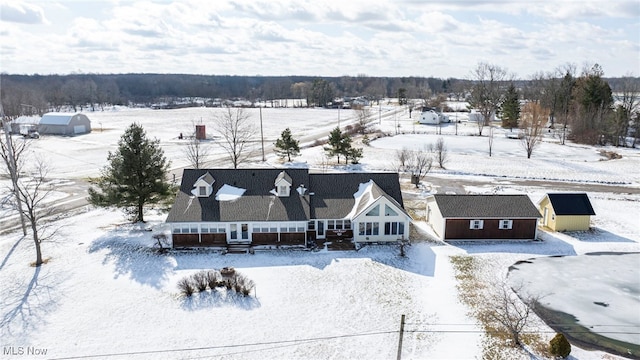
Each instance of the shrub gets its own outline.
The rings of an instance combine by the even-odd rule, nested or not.
[[[370,144],[370,140],[371,141],[367,135],[365,134],[362,138],[362,143],[367,146],[371,145]]]
[[[241,290],[241,292],[244,296],[248,296],[255,286],[255,284],[252,280],[248,279],[246,279]]]
[[[552,355],[560,358],[564,358],[568,357],[571,351],[571,345],[562,333],[557,333],[555,337],[550,341],[550,345],[549,350]]]
[[[195,292],[195,288],[190,278],[184,278],[179,281],[177,285],[179,290],[181,294],[187,297],[189,297]]]
[[[219,279],[220,277],[218,271],[212,270],[208,270],[210,271],[207,271],[205,276],[208,287],[212,290],[219,285]]]
[[[194,285],[197,289],[197,290],[201,292],[206,290],[208,285],[207,278],[207,274],[205,271],[201,271],[192,275],[192,280]]]
[[[237,293],[241,293],[242,289],[243,289],[246,278],[245,276],[240,274],[236,274],[236,276],[232,279],[234,280],[233,285],[234,289],[236,292]]]

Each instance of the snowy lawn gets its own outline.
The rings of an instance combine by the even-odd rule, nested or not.
[[[37,269],[28,266],[33,254],[31,243],[15,234],[3,237],[1,248],[3,261],[0,273],[5,295],[0,306],[3,346],[48,348],[47,355],[53,358],[124,353],[141,358],[190,358],[196,356],[218,356],[234,354],[233,358],[370,358],[381,359],[396,356],[400,316],[405,313],[407,321],[403,352],[407,358],[473,357],[479,333],[457,334],[453,338],[431,330],[475,330],[474,320],[466,318],[464,308],[458,303],[447,254],[453,249],[443,246],[431,248],[426,244],[417,244],[409,249],[409,257],[401,258],[394,246],[369,247],[357,252],[312,252],[290,251],[260,252],[254,255],[221,255],[216,253],[178,252],[160,255],[151,250],[150,232],[132,225],[113,226],[121,218],[110,212],[92,211],[66,220],[69,224],[62,229],[59,242],[44,245],[45,256],[50,258],[48,264]],[[201,269],[218,269],[230,265],[257,284],[253,296],[197,294],[190,299],[179,296],[176,284],[180,279]],[[451,349],[459,340],[470,346],[451,355]]]
[[[327,358],[336,359],[388,359],[396,356],[401,314],[406,314],[403,358],[424,359],[469,359],[482,357],[482,334],[476,320],[467,316],[469,309],[459,301],[450,255],[470,255],[492,264],[495,274],[502,275],[517,261],[552,255],[572,256],[601,251],[640,252],[640,152],[636,149],[611,149],[623,155],[623,159],[603,161],[599,148],[570,144],[562,146],[550,135],[528,160],[518,141],[496,134],[492,157],[488,156],[488,137],[471,136],[478,130],[475,124],[460,122],[457,136],[452,123],[442,128],[443,135],[436,135],[434,126],[416,125],[405,112],[394,116],[388,107],[381,108],[378,130],[392,135],[399,124],[401,132],[424,132],[379,138],[364,148],[364,156],[359,165],[337,165],[323,157],[322,147],[305,148],[294,163],[283,164],[271,154],[265,163],[252,161],[248,166],[309,166],[318,171],[371,171],[394,170],[394,152],[405,147],[418,150],[442,136],[451,156],[445,170],[435,167],[411,200],[416,205],[440,188],[429,183],[430,176],[465,184],[467,193],[525,193],[536,203],[550,189],[525,185],[514,180],[562,180],[565,184],[615,186],[628,191],[587,191],[597,215],[591,219],[594,231],[578,233],[541,233],[542,242],[510,243],[463,243],[448,245],[419,242],[410,246],[407,258],[399,258],[397,247],[367,247],[358,252],[260,252],[254,255],[220,255],[215,253],[177,252],[159,255],[151,249],[151,232],[132,225],[115,225],[124,221],[120,213],[100,210],[69,214],[55,241],[42,243],[47,264],[36,270],[28,265],[36,258],[30,240],[17,232],[0,235],[0,335],[4,349],[31,346],[48,351],[47,359],[116,354],[108,358],[166,359],[208,357],[239,359]],[[193,121],[210,119],[212,109],[199,108],[161,111],[128,109],[92,114],[94,134],[69,138],[45,137],[35,142],[37,151],[48,155],[56,179],[70,179],[97,175],[125,129],[133,121],[141,123],[151,137],[158,137],[174,167],[186,165],[178,132],[188,133]],[[182,278],[203,269],[218,269],[231,265],[256,283],[256,292],[247,298],[221,292],[218,296],[199,294],[188,300],[179,296],[176,284]],[[287,125],[297,137],[310,138],[337,125],[337,111],[313,109],[273,109],[263,113],[266,137],[272,142]],[[600,352],[585,351],[573,346],[572,356],[576,359],[617,358]],[[156,223],[163,221],[166,213],[148,217]],[[353,116],[342,110],[342,124]],[[4,185],[0,199],[8,196]],[[427,234],[431,230],[417,223]]]

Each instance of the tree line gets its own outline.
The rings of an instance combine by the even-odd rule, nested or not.
[[[362,96],[374,101],[384,98],[398,98],[399,104],[410,106],[430,106],[442,109],[444,100],[450,99],[470,102],[470,107],[478,111],[484,121],[478,121],[479,136],[497,114],[501,115],[503,127],[517,128],[526,123],[519,120],[522,102],[536,102],[549,112],[550,129],[560,129],[563,144],[567,136],[578,142],[589,144],[612,144],[616,146],[636,145],[640,134],[637,115],[640,89],[640,78],[629,76],[618,78],[605,78],[603,69],[597,64],[586,66],[579,72],[575,64],[565,64],[551,71],[534,73],[528,80],[518,79],[505,68],[495,64],[479,63],[465,79],[422,77],[370,77],[365,75],[334,77],[286,76],[235,76],[168,74],[83,74],[61,75],[18,75],[0,74],[0,98],[4,107],[4,113],[9,119],[22,115],[41,115],[45,112],[71,108],[75,111],[103,110],[105,106],[141,104],[146,107],[158,102],[169,103],[186,100],[196,104],[196,99],[245,99],[251,102],[285,99],[306,99],[306,106],[328,107],[337,97]],[[630,145],[627,140],[628,136],[635,138]]]
[[[421,92],[428,91],[434,93],[448,92],[457,80],[419,77],[369,77],[365,75],[334,77],[292,76],[234,76],[212,75],[162,74],[83,74],[61,75],[22,75],[0,74],[1,93],[5,114],[11,116],[38,114],[67,107],[83,111],[88,107],[92,110],[100,109],[107,105],[120,105],[137,104],[150,105],[157,102],[188,98],[223,99],[233,99],[240,98],[252,101],[260,100],[265,101],[280,99],[307,99],[310,106],[324,106],[336,96],[365,96],[373,100],[389,97],[395,97],[400,89],[406,89],[408,96],[418,97]]]

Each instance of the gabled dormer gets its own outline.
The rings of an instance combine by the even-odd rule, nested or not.
[[[208,172],[203,175],[197,179],[193,186],[191,193],[195,196],[200,197],[208,197],[212,194],[213,190],[213,185],[215,180],[209,172]]]
[[[279,197],[289,197],[292,184],[292,179],[286,172],[282,171],[276,178],[274,182],[276,195]]]

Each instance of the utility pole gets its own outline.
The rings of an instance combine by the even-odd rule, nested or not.
[[[402,346],[404,329],[405,321],[405,316],[403,313],[401,316],[401,320],[399,338],[397,356],[397,360],[401,360]]]
[[[262,112],[262,108],[260,105],[259,109],[260,117],[260,123],[261,141],[262,155],[262,159],[263,163],[266,159],[265,158],[264,142],[263,129]]]
[[[7,150],[6,156],[8,157],[8,161],[9,171],[12,182],[13,190],[17,205],[20,220],[24,236],[28,235],[27,234],[27,229],[25,220],[23,215],[22,204],[18,188],[18,178],[17,167],[11,135],[10,136],[11,129],[10,125],[5,119],[5,115],[2,104],[0,102],[0,114],[4,128],[6,143]]]

